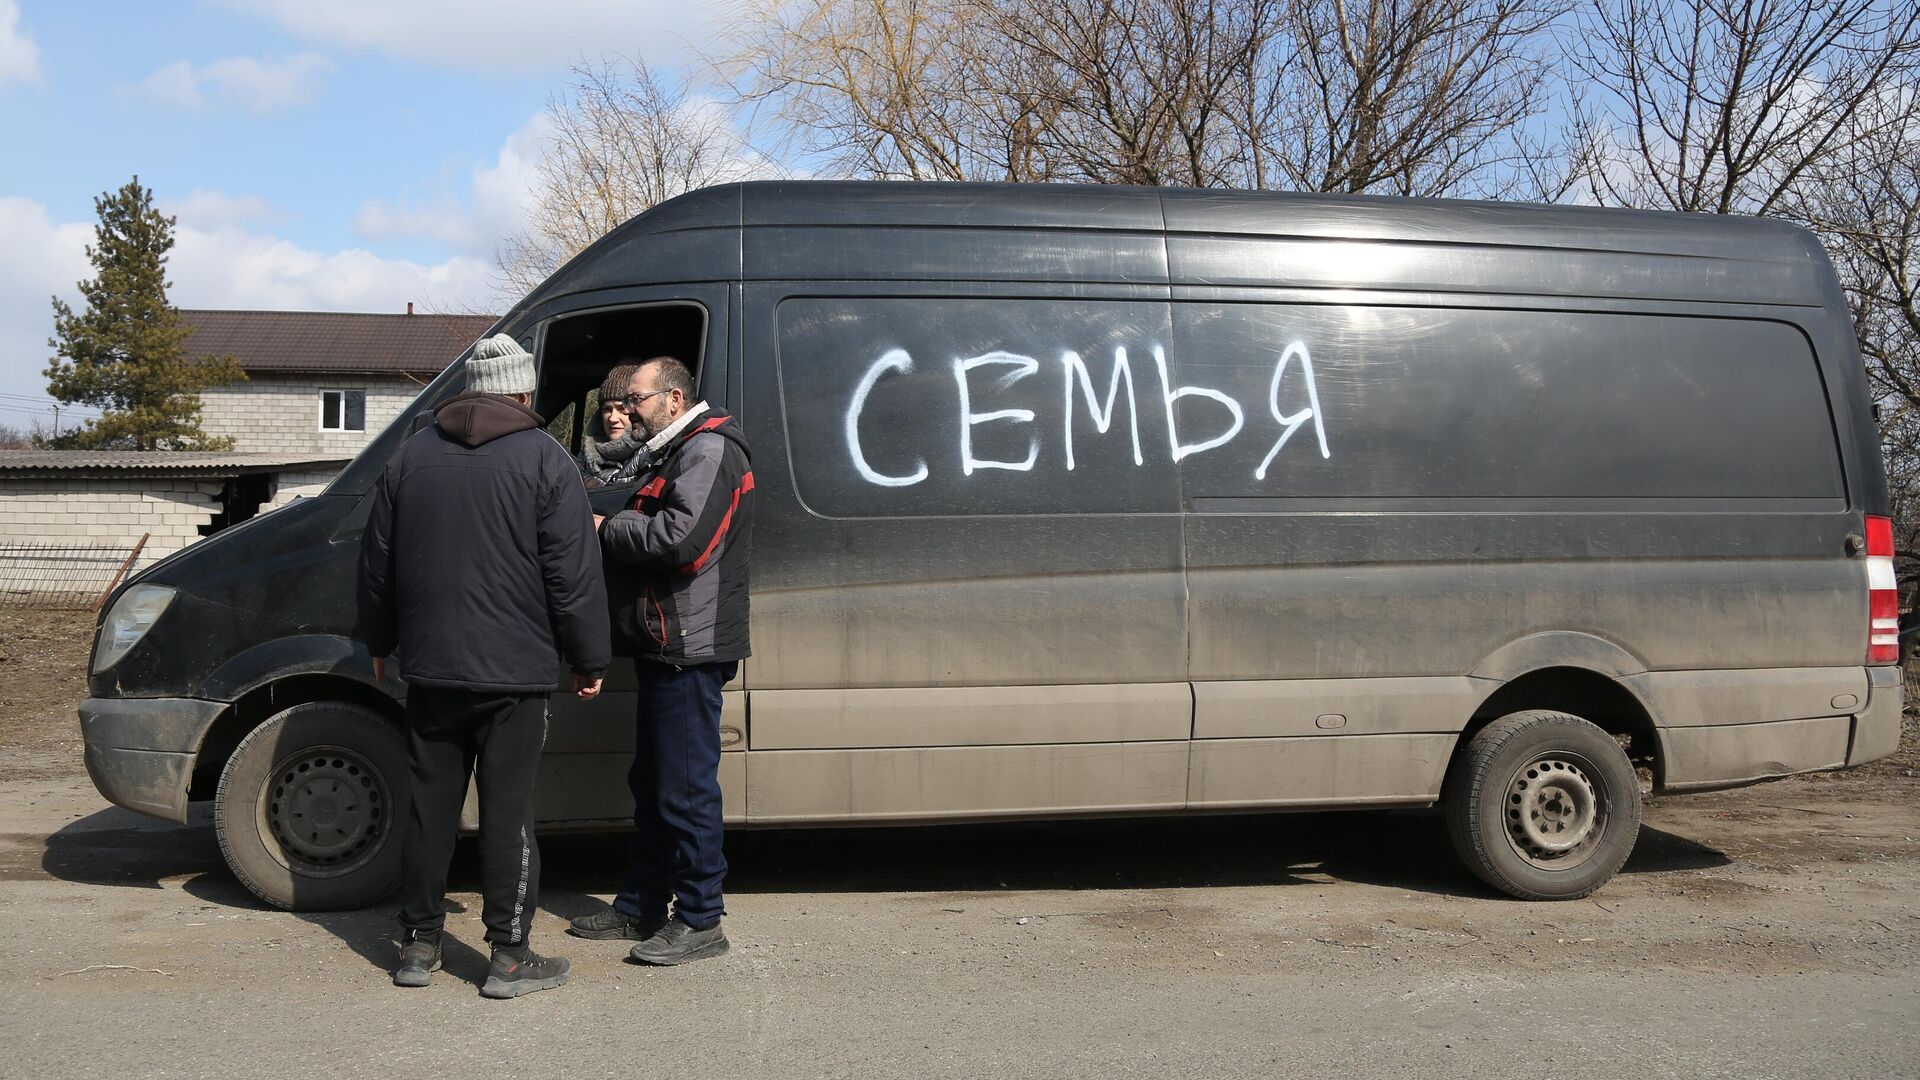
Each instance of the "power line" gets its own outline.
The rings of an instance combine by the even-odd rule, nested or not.
[[[30,408],[36,411],[50,413],[57,410],[64,413],[70,412],[78,416],[96,418],[103,412],[96,407],[64,404],[55,399],[13,394],[0,392],[0,402],[12,407],[17,411]]]

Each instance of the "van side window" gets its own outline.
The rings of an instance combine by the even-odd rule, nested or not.
[[[1826,410],[1805,407],[1825,397],[1816,357],[1802,332],[1782,322],[1655,315],[1387,306],[1177,302],[1170,306],[1132,302],[959,299],[789,298],[777,309],[778,371],[798,495],[812,512],[827,517],[1170,512],[1206,499],[1827,499],[1844,497],[1838,442]]]
[[[623,361],[667,355],[684,361],[698,380],[703,366],[707,321],[705,308],[690,302],[665,302],[622,308],[599,309],[562,317],[550,322],[539,356],[540,382],[535,401],[535,410],[552,417],[547,430],[581,461],[584,475],[584,450],[587,439],[607,439],[600,425],[599,388],[611,369]]]
[[[1187,497],[1370,499],[1837,498],[1844,494],[1837,439],[1826,410],[1807,406],[1825,399],[1816,356],[1799,330],[1779,322],[1633,314],[1403,307],[1176,303],[1173,366],[1176,382],[1219,391],[1239,406],[1244,428],[1224,444],[1182,460],[1182,489]],[[1221,432],[1229,422],[1218,403],[1193,396],[1180,402],[1181,440],[1188,443]]]
[[[798,495],[812,512],[827,517],[958,516],[979,514],[1170,513],[1178,509],[1175,465],[1167,450],[1167,424],[1153,373],[1170,337],[1164,303],[1021,300],[796,298],[784,301],[777,311],[779,379]]]

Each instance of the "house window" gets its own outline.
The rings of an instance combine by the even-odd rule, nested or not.
[[[321,392],[320,415],[320,430],[331,432],[365,432],[366,391],[360,390],[329,390]]]

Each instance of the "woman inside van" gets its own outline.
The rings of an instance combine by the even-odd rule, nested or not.
[[[602,382],[598,394],[598,407],[589,418],[579,462],[589,487],[617,485],[637,477],[648,457],[645,449],[646,433],[627,416],[623,402],[628,382],[637,365],[624,363],[613,368]]]

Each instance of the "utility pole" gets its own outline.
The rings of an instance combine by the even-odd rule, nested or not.
[[[59,404],[55,404],[52,409],[53,413],[53,436],[56,440],[60,434],[60,408]]]

